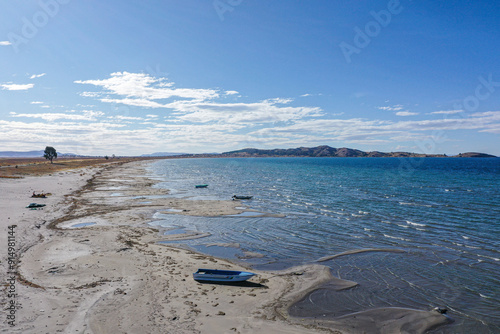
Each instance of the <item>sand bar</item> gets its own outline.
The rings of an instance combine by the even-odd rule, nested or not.
[[[380,333],[406,328],[416,333],[447,321],[446,317],[434,312],[395,309],[374,310],[362,315],[362,321],[355,320],[356,315],[326,322],[291,317],[288,313],[289,306],[323,284],[333,282],[343,289],[353,287],[357,283],[334,279],[327,267],[317,264],[307,265],[274,272],[260,272],[246,284],[234,285],[202,284],[192,280],[192,273],[203,267],[240,270],[248,269],[224,260],[157,243],[170,237],[148,224],[155,213],[173,209],[172,214],[187,214],[201,216],[219,216],[243,213],[238,201],[196,201],[167,197],[168,190],[150,187],[156,182],[146,177],[144,171],[144,161],[87,167],[40,176],[27,176],[21,179],[1,179],[0,206],[1,211],[2,245],[6,245],[8,226],[16,225],[16,251],[19,263],[15,286],[16,292],[15,326],[11,327],[3,320],[0,329],[6,333],[298,333],[355,333],[377,327]],[[48,198],[35,200],[46,205],[42,210],[31,210],[24,207],[34,200],[28,197],[32,192],[42,190],[54,194]],[[8,267],[2,256],[2,282],[7,280]],[[3,292],[1,302],[4,309],[11,299]],[[151,196],[146,202],[142,196]]]

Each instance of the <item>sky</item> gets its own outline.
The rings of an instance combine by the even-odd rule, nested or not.
[[[156,152],[213,153],[248,148],[289,148],[325,145],[383,152],[404,151],[431,154],[455,154],[472,151],[500,155],[500,3],[496,1],[397,0],[345,1],[319,0],[141,0],[38,0],[0,1],[0,151],[42,150],[51,145],[59,152],[87,155],[138,155]]]

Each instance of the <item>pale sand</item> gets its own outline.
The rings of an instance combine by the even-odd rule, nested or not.
[[[318,324],[312,321],[290,317],[286,309],[316,287],[333,279],[339,289],[351,288],[357,283],[334,279],[327,267],[316,264],[298,267],[278,272],[260,272],[245,285],[236,286],[196,283],[191,274],[202,267],[242,270],[248,269],[227,261],[156,243],[171,236],[162,236],[156,229],[147,226],[155,212],[174,209],[171,213],[205,216],[216,216],[242,213],[239,201],[195,201],[173,198],[150,198],[146,196],[166,194],[166,190],[151,187],[155,182],[145,176],[143,162],[134,162],[122,166],[89,168],[47,176],[0,180],[1,244],[6,246],[7,226],[16,224],[16,247],[20,258],[19,275],[15,285],[18,305],[14,327],[9,327],[4,318],[0,327],[2,333],[247,333],[328,333],[337,332],[326,327],[335,327],[346,333],[372,332],[389,333],[397,332],[422,333],[422,329],[446,322],[446,318],[436,312],[410,310],[403,314],[398,310],[373,310],[358,319],[356,315]],[[29,199],[32,191],[43,191],[54,193],[47,199]],[[48,204],[43,210],[29,210],[24,207],[31,202]],[[6,250],[2,250],[2,282],[6,281]],[[81,228],[71,228],[73,224],[92,223],[93,225]],[[2,309],[10,299],[2,292]]]

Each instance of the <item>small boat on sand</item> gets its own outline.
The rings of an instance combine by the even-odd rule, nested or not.
[[[232,199],[235,200],[247,200],[252,199],[253,196],[245,196],[233,195]]]
[[[200,185],[195,185],[195,188],[207,188],[208,186],[208,184],[198,184]]]
[[[197,273],[193,273],[194,280],[204,282],[238,282],[245,281],[257,274],[249,272],[241,271],[222,270],[214,269],[198,269]]]
[[[25,208],[38,208],[46,206],[46,204],[31,203]]]

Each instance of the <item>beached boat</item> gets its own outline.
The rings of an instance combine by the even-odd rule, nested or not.
[[[204,188],[208,187],[208,184],[198,184],[200,185],[195,185],[195,188]]]
[[[252,199],[253,196],[243,196],[233,195],[232,199],[235,200],[245,200]]]
[[[46,206],[46,204],[31,203],[25,208],[38,208]]]
[[[193,273],[193,277],[195,281],[214,282],[238,282],[245,281],[257,274],[249,272],[241,271],[222,270],[214,269],[198,269],[197,273]]]

